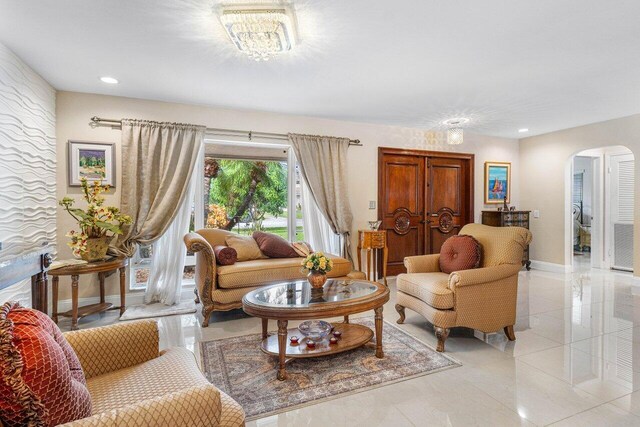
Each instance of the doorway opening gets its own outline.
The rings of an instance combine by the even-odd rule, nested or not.
[[[569,241],[574,271],[594,268],[633,271],[634,185],[635,160],[631,151],[624,146],[615,146],[577,152],[571,159],[569,179],[570,199],[568,205],[571,237]]]

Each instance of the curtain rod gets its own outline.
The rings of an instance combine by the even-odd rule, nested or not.
[[[250,141],[254,138],[270,139],[277,140],[288,140],[288,136],[285,134],[263,132],[245,131],[229,129],[211,128],[206,128],[206,134],[220,136],[241,137],[245,137]],[[90,118],[92,127],[103,125],[115,128],[121,127],[122,123],[121,120],[101,118],[96,116]],[[362,143],[357,139],[349,139],[349,146],[362,146]]]

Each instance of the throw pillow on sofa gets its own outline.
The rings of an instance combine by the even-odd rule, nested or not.
[[[300,257],[307,257],[310,253],[314,252],[310,244],[304,241],[300,241],[296,242],[292,242],[291,245],[298,255]]]
[[[238,255],[235,249],[227,246],[221,245],[216,245],[213,249],[216,259],[217,264],[222,265],[233,265],[237,260]]]
[[[440,250],[439,265],[441,271],[448,274],[452,272],[471,269],[479,267],[481,259],[481,245],[474,237],[467,235],[457,235],[449,238],[444,242]]]
[[[236,250],[238,262],[247,261],[265,258],[265,255],[261,251],[253,237],[233,234],[226,237],[225,241],[228,246]]]
[[[16,302],[8,302],[0,307],[0,358],[3,362],[3,368],[0,372],[0,418],[3,426],[41,425],[52,426],[91,416],[92,406],[83,371],[76,355],[54,322],[42,312],[22,307]]]
[[[298,254],[288,241],[278,235],[257,231],[252,235],[263,254],[271,258],[295,258],[299,256]]]

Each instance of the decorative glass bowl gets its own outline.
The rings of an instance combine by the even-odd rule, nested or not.
[[[375,221],[368,221],[369,226],[370,230],[374,230],[375,231],[379,229],[379,225],[380,226],[382,221],[381,220],[377,220]]]
[[[301,334],[307,338],[317,342],[321,341],[327,336],[331,333],[332,327],[330,323],[320,320],[309,320],[301,323],[298,327]]]

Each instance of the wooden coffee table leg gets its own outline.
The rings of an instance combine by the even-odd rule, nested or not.
[[[346,315],[344,317],[344,323],[347,324],[349,323],[349,317],[350,316]]]
[[[383,305],[375,309],[375,319],[376,351],[376,358],[383,358],[384,356],[382,345],[383,316]]]
[[[286,379],[285,362],[286,362],[287,332],[288,320],[278,320],[278,338],[279,360],[279,364],[277,376],[278,380],[282,381]]]
[[[262,339],[266,339],[268,335],[267,333],[268,329],[268,319],[264,318],[262,318]]]
[[[53,276],[52,279],[52,318],[53,320],[57,325],[58,321],[58,297],[59,281],[59,277],[57,276]]]
[[[72,321],[71,330],[75,330],[78,329],[77,322],[78,324],[78,293],[79,275],[71,275],[72,283]]]

